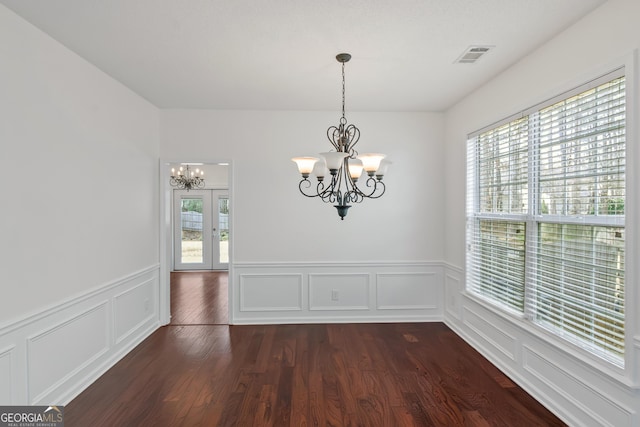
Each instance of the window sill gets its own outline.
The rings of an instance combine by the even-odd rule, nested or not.
[[[463,289],[461,294],[467,300],[476,304],[517,328],[523,333],[528,335],[537,340],[543,341],[566,357],[590,370],[605,380],[614,381],[625,388],[636,391],[640,391],[640,381],[634,381],[632,372],[624,367],[616,364],[591,353],[577,345],[560,338],[543,328],[529,321],[524,314],[496,304],[489,300]],[[639,357],[635,354],[640,348],[640,337],[634,337],[634,343],[624,351],[632,353],[630,358]]]

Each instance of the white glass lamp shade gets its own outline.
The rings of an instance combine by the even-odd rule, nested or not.
[[[330,170],[339,170],[342,165],[344,158],[348,156],[348,153],[340,152],[325,152],[320,154],[324,159],[326,163],[327,168]]]
[[[387,156],[379,153],[365,153],[356,157],[362,161],[364,169],[368,174],[372,175],[379,168],[380,162]]]
[[[326,164],[323,158],[320,158],[315,164],[313,168],[312,174],[316,176],[317,178],[321,180],[325,176],[329,174],[329,172],[326,166]]]
[[[297,163],[299,172],[304,176],[308,176],[314,168],[314,164],[318,161],[318,158],[312,157],[296,157],[291,160]]]
[[[363,165],[361,160],[357,159],[350,159],[348,162],[349,174],[353,181],[355,181],[359,179],[362,174],[363,170]]]
[[[392,163],[391,161],[385,158],[381,161],[379,166],[375,174],[380,180],[386,173],[388,168]]]

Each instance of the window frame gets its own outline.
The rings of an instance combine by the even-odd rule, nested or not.
[[[542,224],[574,224],[597,227],[622,227],[629,238],[625,238],[624,249],[625,255],[629,260],[636,252],[632,252],[635,242],[631,241],[635,235],[629,233],[630,213],[635,214],[635,210],[631,207],[630,196],[634,188],[628,184],[634,174],[629,171],[633,166],[630,158],[636,151],[628,149],[635,137],[631,118],[634,105],[633,98],[633,80],[628,66],[622,66],[576,87],[546,100],[518,113],[469,134],[467,141],[467,158],[466,249],[465,260],[467,275],[465,286],[465,293],[475,299],[511,317],[515,317],[539,333],[543,333],[554,343],[566,348],[577,349],[590,357],[595,356],[598,361],[604,361],[616,368],[625,369],[636,351],[632,342],[634,329],[632,323],[637,317],[629,312],[634,298],[630,298],[639,292],[630,290],[632,281],[636,275],[629,272],[630,268],[627,263],[624,268],[626,280],[629,285],[625,287],[624,298],[626,308],[625,321],[624,354],[622,358],[613,358],[599,352],[592,348],[586,348],[573,340],[567,340],[560,335],[544,328],[533,321],[535,314],[535,307],[529,303],[535,282],[531,279],[534,271],[531,266],[537,264],[536,251],[530,249],[538,245],[538,227]],[[527,207],[524,213],[497,213],[481,212],[480,203],[479,171],[480,165],[477,149],[477,136],[528,116],[529,139],[536,137],[540,118],[538,111],[605,83],[614,80],[619,77],[625,77],[625,126],[626,130],[625,139],[626,148],[625,159],[626,198],[624,215],[592,215],[579,216],[542,214],[540,210],[539,197],[540,192],[539,179],[539,168],[534,164],[539,158],[540,143],[529,143],[529,149],[539,150],[527,155],[528,177],[527,184],[531,186],[527,194]],[[472,229],[483,220],[498,221],[525,222],[525,227],[524,306],[521,312],[476,292],[473,288],[473,269],[470,263],[474,258],[470,253],[473,244],[472,239],[477,231]],[[474,146],[471,154],[470,145]]]

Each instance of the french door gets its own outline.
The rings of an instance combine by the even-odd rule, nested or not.
[[[228,246],[229,238],[228,216],[229,212],[229,199],[227,190],[174,190],[173,226],[174,230],[174,270],[224,270],[228,268],[229,256]]]

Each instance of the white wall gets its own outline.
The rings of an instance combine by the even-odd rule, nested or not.
[[[551,409],[574,425],[640,426],[638,315],[629,314],[633,358],[625,370],[605,369],[576,350],[551,343],[537,330],[482,305],[464,293],[464,198],[465,134],[578,84],[624,60],[640,43],[637,21],[640,5],[636,0],[612,0],[451,109],[446,115],[425,113],[347,113],[348,118],[363,131],[359,151],[386,151],[394,163],[385,179],[388,194],[353,207],[343,222],[332,207],[298,194],[299,175],[290,157],[327,150],[326,127],[337,123],[339,112],[291,112],[158,110],[0,5],[0,139],[5,177],[20,176],[21,167],[36,171],[21,178],[20,185],[5,185],[0,225],[4,296],[0,301],[0,405],[66,402],[158,326],[158,216],[159,160],[229,160],[232,164],[232,315],[236,322],[427,320],[446,318],[448,324]],[[638,229],[630,226],[629,240],[638,241]],[[640,307],[635,290],[627,307]],[[637,288],[638,272],[628,286]],[[638,175],[631,169],[629,179],[638,181]],[[632,202],[638,219],[638,200]],[[341,298],[331,299],[334,290]]]
[[[628,182],[627,239],[631,250],[626,259],[637,259],[640,230],[637,226],[639,215],[639,161],[637,128],[640,116],[638,105],[637,58],[634,51],[640,48],[640,34],[638,23],[640,4],[637,0],[611,0],[473,93],[446,113],[446,183],[445,254],[448,267],[445,273],[446,320],[453,328],[539,399],[573,425],[640,426],[640,327],[637,312],[640,302],[638,266],[632,261],[627,264],[627,364],[624,370],[616,369],[591,358],[577,349],[552,342],[540,331],[519,320],[488,308],[464,293],[465,225],[465,147],[467,134],[585,82],[618,66],[627,64],[629,73],[628,82],[633,91],[628,105],[635,108],[628,130]]]
[[[327,127],[338,122],[339,112],[330,112],[165,110],[161,112],[160,156],[169,159],[228,159],[232,161],[233,219],[233,262],[289,262],[430,261],[443,259],[444,232],[443,185],[443,124],[441,115],[425,113],[347,113],[348,120],[360,128],[362,135],[358,148],[362,152],[385,152],[393,162],[384,180],[388,186],[387,193],[381,199],[365,201],[352,207],[344,221],[340,221],[335,208],[318,200],[302,197],[297,188],[300,177],[291,157],[302,155],[313,155],[331,148],[325,136]]]
[[[627,56],[640,47],[640,32],[637,27],[640,4],[637,0],[609,0],[606,4],[577,23],[466,98],[446,113],[446,188],[448,213],[446,217],[446,260],[459,268],[464,266],[464,228],[465,176],[465,146],[467,134],[583,83],[609,70],[616,64],[621,65]]]
[[[156,108],[7,9],[0,5],[0,138],[4,181],[0,217],[0,262],[2,266],[2,296],[0,300],[0,404],[65,401],[131,347],[157,326],[158,248],[158,112]]]
[[[353,205],[344,221],[340,220],[333,206],[301,195],[298,190],[299,174],[291,158],[300,155],[314,155],[331,147],[326,137],[326,127],[337,124],[339,112],[166,110],[161,112],[161,157],[166,159],[227,160],[231,162],[231,291],[230,322],[235,323],[283,323],[306,322],[430,320],[442,319],[442,267],[444,240],[443,177],[443,119],[441,114],[417,113],[347,113],[348,119],[360,128],[362,136],[357,148],[361,152],[385,152],[393,162],[385,178],[387,193],[379,199]]]

